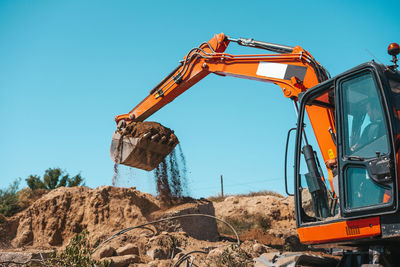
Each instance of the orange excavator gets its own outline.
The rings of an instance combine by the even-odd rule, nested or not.
[[[399,180],[400,114],[400,73],[397,69],[397,56],[400,51],[399,45],[395,43],[389,45],[388,52],[392,57],[393,64],[388,66],[371,61],[358,66],[332,78],[327,71],[315,60],[311,54],[299,46],[292,47],[242,38],[235,39],[221,33],[189,51],[177,67],[150,91],[149,95],[127,114],[116,116],[117,128],[112,138],[111,155],[113,162],[152,171],[173,150],[178,141],[173,132],[166,128],[134,136],[135,127],[212,72],[221,76],[229,76],[273,83],[280,87],[284,96],[293,101],[298,114],[297,128],[289,129],[286,148],[287,153],[291,133],[296,132],[296,141],[294,163],[294,194],[288,192],[285,166],[285,186],[287,195],[294,195],[296,211],[297,232],[302,243],[323,248],[341,248],[343,256],[337,266],[395,266],[400,263],[400,215],[398,201]],[[244,46],[271,51],[276,54],[232,55],[224,52],[231,42]],[[313,145],[319,147],[319,154],[314,150]]]

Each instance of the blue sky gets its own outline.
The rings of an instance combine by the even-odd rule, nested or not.
[[[234,37],[242,37],[288,45],[299,45],[308,50],[333,76],[372,58],[368,50],[386,64],[390,59],[385,50],[390,42],[400,42],[399,1],[257,1],[25,1],[0,1],[0,187],[5,187],[18,177],[25,178],[31,174],[41,175],[48,167],[60,167],[72,174],[80,172],[90,187],[112,184],[113,164],[109,156],[109,147],[112,133],[115,129],[114,116],[127,112],[140,102],[157,83],[176,66],[179,60],[193,47],[221,32]],[[219,192],[219,175],[224,174],[226,194],[263,190],[283,191],[283,166],[284,148],[287,130],[295,125],[296,117],[291,102],[283,96],[278,86],[254,81],[210,75],[150,118],[174,129],[178,136],[187,160],[190,192],[196,197],[214,195]],[[151,173],[123,168],[121,186],[136,186],[145,192],[154,192],[154,183]],[[255,49],[239,47],[232,43],[227,52],[234,54],[259,53]]]

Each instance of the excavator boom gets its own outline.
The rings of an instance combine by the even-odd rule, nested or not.
[[[125,129],[140,128],[141,123],[154,113],[170,102],[209,74],[213,73],[222,76],[228,76],[274,83],[280,87],[285,97],[297,102],[299,94],[329,78],[327,71],[306,51],[298,46],[292,47],[241,38],[237,39],[227,37],[222,33],[216,35],[210,40],[195,48],[191,49],[175,69],[150,91],[149,95],[127,114],[118,115],[115,119],[118,125],[117,129],[113,136],[111,151],[111,157],[115,162],[147,170],[151,170],[158,166],[162,159],[170,153],[178,142],[177,138],[171,141],[171,132],[168,128],[168,136],[161,136],[158,131],[151,132],[146,136],[139,137],[132,135],[132,129],[128,133]],[[231,41],[243,46],[257,48],[280,53],[278,54],[266,54],[232,55],[224,52]],[[318,114],[318,123],[312,123],[316,130],[334,128],[328,114],[322,115]],[[327,146],[333,146],[328,130],[326,133],[321,135],[320,145]]]

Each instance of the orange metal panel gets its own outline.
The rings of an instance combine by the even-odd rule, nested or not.
[[[344,221],[324,224],[315,226],[301,227],[297,229],[299,236],[301,242],[305,244],[317,244],[338,241],[343,241],[347,240],[365,238],[379,235],[381,234],[380,221],[379,217],[372,217],[370,218],[353,220],[349,221]]]
[[[315,106],[307,106],[306,109],[316,138],[323,158],[324,162],[333,157],[333,158],[337,157],[337,150],[335,144],[334,144],[330,133],[328,128],[335,130],[335,126],[333,122],[332,115],[326,108]]]

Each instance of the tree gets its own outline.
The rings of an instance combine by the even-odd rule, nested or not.
[[[31,190],[41,189],[45,189],[46,187],[44,183],[40,180],[40,176],[34,175],[30,175],[29,177],[25,179],[29,188],[33,189]]]
[[[83,183],[83,179],[80,174],[77,174],[77,175],[73,177],[70,179],[68,179],[68,187],[72,187],[80,185]]]
[[[45,183],[46,188],[51,190],[57,188],[58,183],[59,179],[62,174],[62,172],[60,168],[50,168],[46,170],[45,169],[45,173],[43,177],[44,185]]]
[[[18,200],[18,196],[17,194],[20,182],[20,179],[16,179],[6,190],[0,189],[0,214],[2,214],[6,216],[11,216],[21,210],[21,208],[19,205]]]
[[[50,168],[44,171],[43,180],[41,180],[40,176],[35,175],[31,175],[25,179],[29,188],[33,190],[38,189],[47,189],[52,190],[59,187],[65,186],[72,187],[82,185],[84,185],[84,180],[79,173],[71,178],[69,174],[59,168]]]

